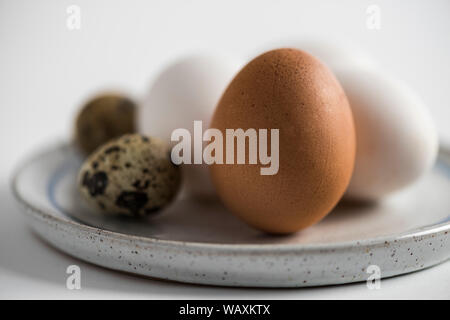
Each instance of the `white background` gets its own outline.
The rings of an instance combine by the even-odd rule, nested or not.
[[[71,135],[73,117],[80,104],[94,92],[104,89],[122,89],[137,97],[144,93],[162,66],[183,55],[204,51],[233,56],[247,60],[271,43],[289,38],[316,37],[351,41],[366,50],[387,69],[406,81],[427,103],[435,120],[443,143],[450,143],[450,36],[450,1],[230,1],[55,1],[0,1],[0,298],[284,298],[450,298],[450,263],[409,275],[383,280],[381,290],[369,291],[364,284],[309,289],[271,290],[211,288],[145,279],[106,270],[81,262],[50,248],[30,231],[14,205],[8,185],[12,171],[23,157],[56,140],[68,140]],[[70,291],[65,288],[66,266],[77,263],[82,269],[82,291]],[[371,4],[377,4],[381,10],[381,29],[377,31],[366,29],[366,9]],[[81,8],[81,30],[70,31],[66,26],[67,7],[73,3]]]

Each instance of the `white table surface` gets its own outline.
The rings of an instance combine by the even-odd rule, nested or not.
[[[450,298],[450,262],[408,275],[382,280],[380,290],[369,290],[364,283],[330,287],[299,289],[245,289],[198,286],[148,279],[111,271],[85,263],[54,250],[33,234],[15,205],[9,187],[12,171],[25,156],[49,143],[70,138],[73,117],[80,103],[93,92],[107,88],[119,88],[138,96],[144,93],[161,65],[184,54],[205,50],[240,56],[246,59],[271,42],[279,39],[314,35],[344,38],[361,46],[388,69],[406,81],[419,93],[429,106],[443,142],[450,142],[450,93],[448,89],[450,81],[450,19],[450,1],[395,1],[395,6],[388,1],[224,1],[220,3],[207,1],[114,1],[38,1],[0,1],[0,209],[0,298],[148,298],[181,299],[200,298],[211,299],[244,298],[263,299],[428,298]],[[382,23],[379,32],[366,29],[366,8],[371,4],[377,4],[381,10]],[[73,4],[78,5],[82,11],[81,30],[69,31],[66,26],[66,8]],[[67,290],[66,285],[66,267],[73,264],[81,267],[81,290]]]

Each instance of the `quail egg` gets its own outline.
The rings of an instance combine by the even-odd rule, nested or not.
[[[135,122],[136,104],[131,99],[119,94],[104,94],[94,98],[87,103],[78,114],[75,125],[75,140],[76,144],[83,153],[87,155],[94,151],[96,148],[110,140],[118,137],[124,134],[135,132]]]
[[[82,196],[91,207],[104,214],[110,214],[134,216],[145,216],[152,215],[170,203],[174,198],[179,188],[181,180],[180,168],[171,162],[169,145],[158,139],[135,134],[128,134],[103,145],[90,155],[81,167],[78,177],[78,185]]]

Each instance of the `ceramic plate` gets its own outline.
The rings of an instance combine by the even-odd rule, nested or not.
[[[450,151],[441,150],[437,164],[430,173],[413,186],[376,205],[366,206],[342,203],[319,224],[291,236],[270,236],[250,228],[232,215],[216,200],[196,200],[180,198],[158,216],[144,220],[104,217],[92,212],[85,206],[76,189],[76,174],[82,160],[70,145],[59,145],[30,159],[17,172],[13,181],[13,192],[33,229],[43,238],[57,248],[71,255],[104,267],[153,277],[192,283],[231,286],[276,287],[295,287],[340,284],[367,280],[374,268],[369,266],[374,265],[378,267],[383,278],[419,270],[439,263],[450,258]]]

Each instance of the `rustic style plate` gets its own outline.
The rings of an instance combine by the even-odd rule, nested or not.
[[[70,145],[60,145],[31,158],[15,174],[12,185],[13,191],[31,226],[41,237],[60,250],[86,261],[108,268],[159,278],[192,283],[229,286],[280,287],[295,287],[340,284],[367,280],[373,270],[379,270],[383,278],[419,270],[443,262],[450,257],[450,151],[441,149],[437,164],[430,173],[413,186],[376,205],[342,203],[319,224],[291,236],[272,236],[261,233],[248,227],[232,215],[215,200],[180,199],[158,216],[144,220],[104,217],[92,212],[85,206],[76,189],[76,174],[82,160]]]

